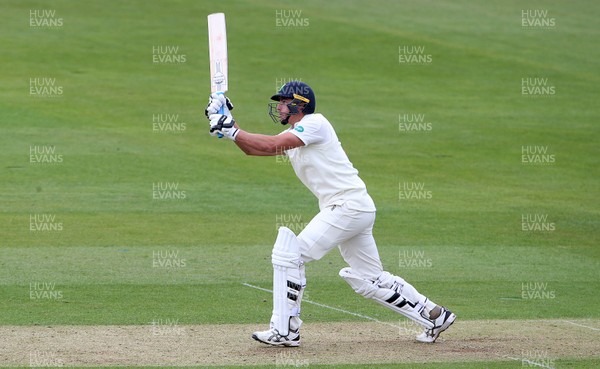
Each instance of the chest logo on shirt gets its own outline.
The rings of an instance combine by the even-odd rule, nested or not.
[[[298,126],[293,129],[299,132],[303,132],[304,130],[305,129],[301,126]]]

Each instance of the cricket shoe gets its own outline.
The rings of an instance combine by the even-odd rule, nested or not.
[[[300,337],[299,330],[294,331],[290,331],[288,335],[284,336],[280,335],[278,331],[274,328],[265,331],[255,332],[252,334],[252,338],[260,342],[271,345],[275,346],[296,347],[300,346]]]
[[[433,328],[427,329],[422,333],[416,337],[417,341],[425,343],[434,343],[441,333],[450,327],[455,320],[457,316],[449,310],[442,306],[442,311],[439,317],[433,320],[434,326]]]

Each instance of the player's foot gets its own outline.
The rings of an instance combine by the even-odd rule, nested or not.
[[[438,318],[433,319],[434,327],[430,329],[426,329],[425,331],[416,337],[416,341],[427,343],[433,343],[443,331],[444,331],[456,320],[456,315],[449,310],[442,306],[442,310]]]
[[[294,332],[290,331],[287,336],[281,336],[276,329],[270,329],[266,331],[255,332],[252,334],[252,338],[260,342],[267,344],[276,346],[297,347],[300,345],[300,338],[299,329]]]

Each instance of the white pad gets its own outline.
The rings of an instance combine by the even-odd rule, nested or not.
[[[348,267],[342,269],[339,274],[356,292],[367,298],[373,299],[377,302],[401,314],[418,323],[428,329],[433,328],[434,324],[432,320],[428,319],[429,313],[436,305],[421,294],[411,285],[400,277],[391,274],[387,272],[383,272],[377,280],[373,281],[365,279],[353,273],[352,269]]]
[[[294,233],[289,229],[285,227],[280,227],[278,233],[274,246],[272,254],[272,261],[274,270],[273,279],[273,314],[271,320],[271,327],[277,329],[280,335],[285,336],[289,335],[290,325],[290,319],[294,317],[292,329],[297,330],[302,322],[299,318],[300,312],[300,305],[303,291],[306,285],[306,281],[304,271],[304,266],[300,258],[300,245]]]

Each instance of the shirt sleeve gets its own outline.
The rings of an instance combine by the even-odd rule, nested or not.
[[[297,123],[295,127],[288,132],[290,132],[302,140],[306,146],[313,144],[319,144],[328,142],[331,138],[331,134],[327,126],[327,123],[314,119],[308,120],[304,120],[304,119]]]

